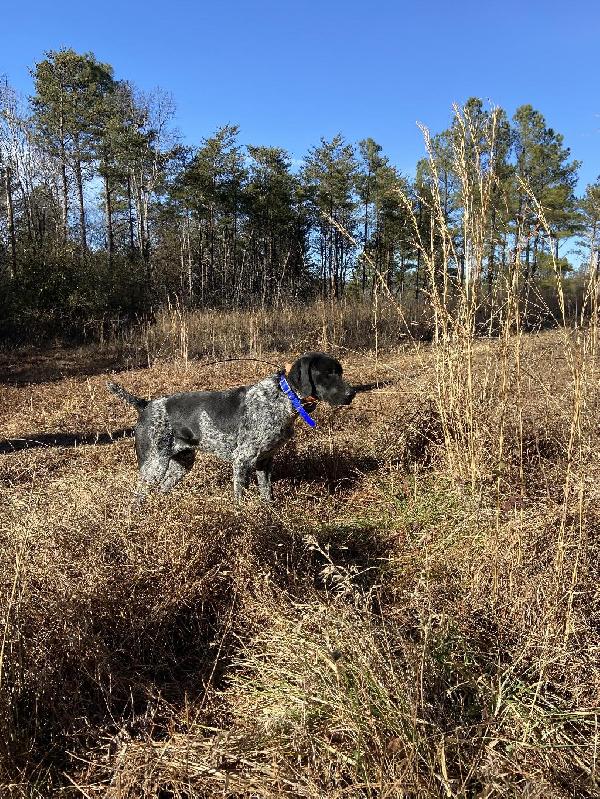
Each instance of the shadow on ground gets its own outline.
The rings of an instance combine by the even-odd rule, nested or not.
[[[86,377],[110,372],[115,373],[126,371],[135,368],[143,368],[148,363],[134,361],[116,353],[104,355],[95,354],[92,356],[60,349],[52,349],[41,352],[33,351],[10,351],[0,352],[0,384],[18,386],[51,382],[72,377]]]
[[[127,438],[133,435],[134,428],[130,427],[102,433],[95,432],[87,433],[38,433],[22,438],[15,438],[0,440],[0,454],[9,454],[27,449],[42,448],[66,448],[87,445],[102,445],[111,444],[123,438]]]
[[[315,481],[324,484],[328,491],[332,493],[341,489],[349,489],[355,486],[362,478],[364,474],[375,472],[379,468],[379,464],[376,458],[343,451],[317,451],[302,453],[288,451],[282,458],[276,460],[274,468],[274,481],[289,480],[295,487],[306,482]]]

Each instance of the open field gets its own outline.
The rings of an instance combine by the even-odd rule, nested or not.
[[[337,350],[350,383],[382,382],[382,388],[358,395],[351,407],[333,411],[320,406],[314,433],[297,421],[295,439],[275,458],[275,506],[263,507],[254,493],[242,508],[234,507],[229,465],[201,456],[187,479],[169,496],[153,496],[138,510],[131,503],[136,477],[133,443],[126,435],[136,415],[104,389],[111,370],[133,365],[117,379],[139,396],[154,396],[188,388],[215,388],[252,382],[269,373],[269,366],[251,361],[207,366],[187,357],[187,331],[177,339],[180,360],[129,358],[93,350],[2,353],[0,396],[0,796],[5,797],[144,797],[188,799],[203,797],[537,797],[600,797],[600,579],[600,370],[592,343],[563,332],[475,342],[466,360],[450,350],[440,359],[430,344],[372,353]],[[290,353],[254,349],[271,362],[290,360]]]

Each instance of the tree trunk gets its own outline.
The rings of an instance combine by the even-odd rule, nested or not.
[[[194,285],[192,244],[191,233],[191,224],[190,217],[188,214],[187,221],[187,254],[188,258],[187,265],[188,291],[188,301],[191,307],[193,303],[194,297]]]
[[[147,217],[148,201],[148,197],[143,188],[143,175],[140,174],[139,179],[134,175],[134,192],[137,222],[138,246],[138,250],[141,258],[146,265],[146,280],[149,285],[151,276],[149,253]]]
[[[209,268],[209,272],[207,276],[207,282],[211,301],[213,292],[214,294],[215,278],[214,274],[215,258],[215,235],[214,212],[212,205],[210,209],[209,225],[210,247]]]
[[[421,251],[419,247],[417,250],[417,260],[415,282],[415,303],[418,309],[419,295],[419,278],[421,266]],[[422,203],[419,198],[418,205],[418,227],[419,231],[421,230],[422,220]]]
[[[66,243],[68,239],[68,186],[66,166],[63,160],[61,167],[62,191],[62,235],[63,243]]]
[[[531,265],[531,277],[533,278],[537,272],[538,259],[539,239],[540,238],[537,232],[534,240],[533,253],[533,257]]]
[[[491,297],[492,292],[495,273],[494,248],[493,244],[490,244],[490,248],[488,256],[487,273],[488,293]]]
[[[367,245],[368,235],[368,190],[365,199],[364,235],[364,237],[361,274],[361,293],[363,298],[366,290],[366,262],[365,253]]]
[[[108,174],[105,174],[105,204],[106,226],[106,236],[107,252],[109,269],[112,273],[113,265],[114,241],[114,237],[112,219],[112,190],[110,186]]]
[[[488,258],[487,271],[488,294],[491,296],[495,274],[495,253],[494,234],[496,223],[496,216],[495,209],[492,209],[490,228],[490,238]]]
[[[17,271],[16,238],[14,220],[14,211],[12,191],[12,172],[11,167],[7,164],[5,172],[5,184],[6,192],[7,214],[8,227],[10,246],[10,256],[11,256],[9,276],[12,281],[16,278]]]
[[[61,159],[62,200],[62,235],[63,243],[66,243],[68,238],[68,210],[69,212],[68,199],[67,164],[65,143],[64,120],[62,105],[62,92],[61,94],[61,106],[59,126],[60,141]]]
[[[81,161],[79,157],[77,157],[75,163],[75,173],[77,189],[79,210],[79,222],[80,244],[82,253],[85,254],[87,250],[87,238],[84,201],[83,186],[83,179]]]
[[[130,239],[130,252],[132,256],[135,251],[134,217],[133,212],[133,203],[131,185],[131,175],[127,174],[127,186],[128,208],[129,237]]]

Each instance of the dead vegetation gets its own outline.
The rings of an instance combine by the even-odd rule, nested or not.
[[[2,624],[0,688],[0,778],[4,796],[203,797],[220,796],[390,797],[479,796],[582,797],[599,795],[597,758],[600,673],[598,666],[600,602],[598,587],[598,378],[588,370],[573,444],[574,389],[562,332],[520,340],[521,388],[504,403],[502,445],[489,396],[490,364],[497,362],[502,341],[480,341],[472,351],[477,441],[465,448],[465,429],[440,413],[434,349],[422,345],[397,352],[345,355],[346,372],[354,383],[393,381],[383,388],[358,395],[352,407],[335,413],[319,408],[316,433],[298,426],[296,439],[277,459],[276,505],[265,509],[254,496],[243,509],[233,507],[229,468],[213,458],[201,458],[182,487],[169,496],[152,497],[140,513],[130,507],[135,475],[132,441],[126,438],[104,445],[34,446],[0,456]],[[54,433],[108,433],[133,423],[128,411],[104,392],[105,375],[70,375],[57,381],[2,387],[2,441]],[[207,367],[193,360],[155,364],[122,376],[129,388],[147,396],[178,388],[231,385],[257,379],[269,367],[248,361]],[[470,481],[473,458],[478,475],[474,489]]]
[[[505,287],[493,298],[482,292],[495,165],[470,142],[469,118],[463,115],[455,157],[466,211],[462,223],[470,267],[462,278],[456,268],[461,258],[439,194],[432,194],[430,241],[415,237],[427,273],[429,345],[415,339],[393,295],[360,309],[343,306],[232,314],[188,313],[176,308],[130,338],[102,342],[98,369],[92,351],[80,351],[81,372],[73,353],[33,353],[48,379],[29,380],[32,353],[5,353],[1,393],[0,516],[0,784],[2,796],[20,799],[49,796],[122,799],[292,798],[592,799],[599,796],[600,598],[598,573],[600,474],[598,276],[590,273],[585,305],[575,323],[567,325],[560,264],[554,260],[555,331],[523,334],[522,231],[515,231],[515,249],[506,263]],[[279,364],[314,346],[340,355],[351,383],[377,386],[337,413],[320,407],[316,431],[303,427],[275,461],[275,505],[264,508],[254,494],[243,507],[234,507],[228,466],[205,456],[172,495],[154,496],[138,512],[130,505],[135,479],[133,443],[122,436],[134,419],[105,391],[106,367],[132,367],[121,379],[139,396],[252,382],[273,367],[252,360],[210,365],[214,358],[248,355]],[[487,338],[481,336],[480,309],[492,314]],[[484,135],[494,140],[494,115]]]

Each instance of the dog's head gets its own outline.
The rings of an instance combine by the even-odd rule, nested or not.
[[[356,392],[342,377],[342,367],[338,360],[322,352],[311,352],[301,356],[292,365],[287,376],[288,383],[300,398],[312,397],[318,400],[325,401],[333,406],[348,405],[352,400]]]

